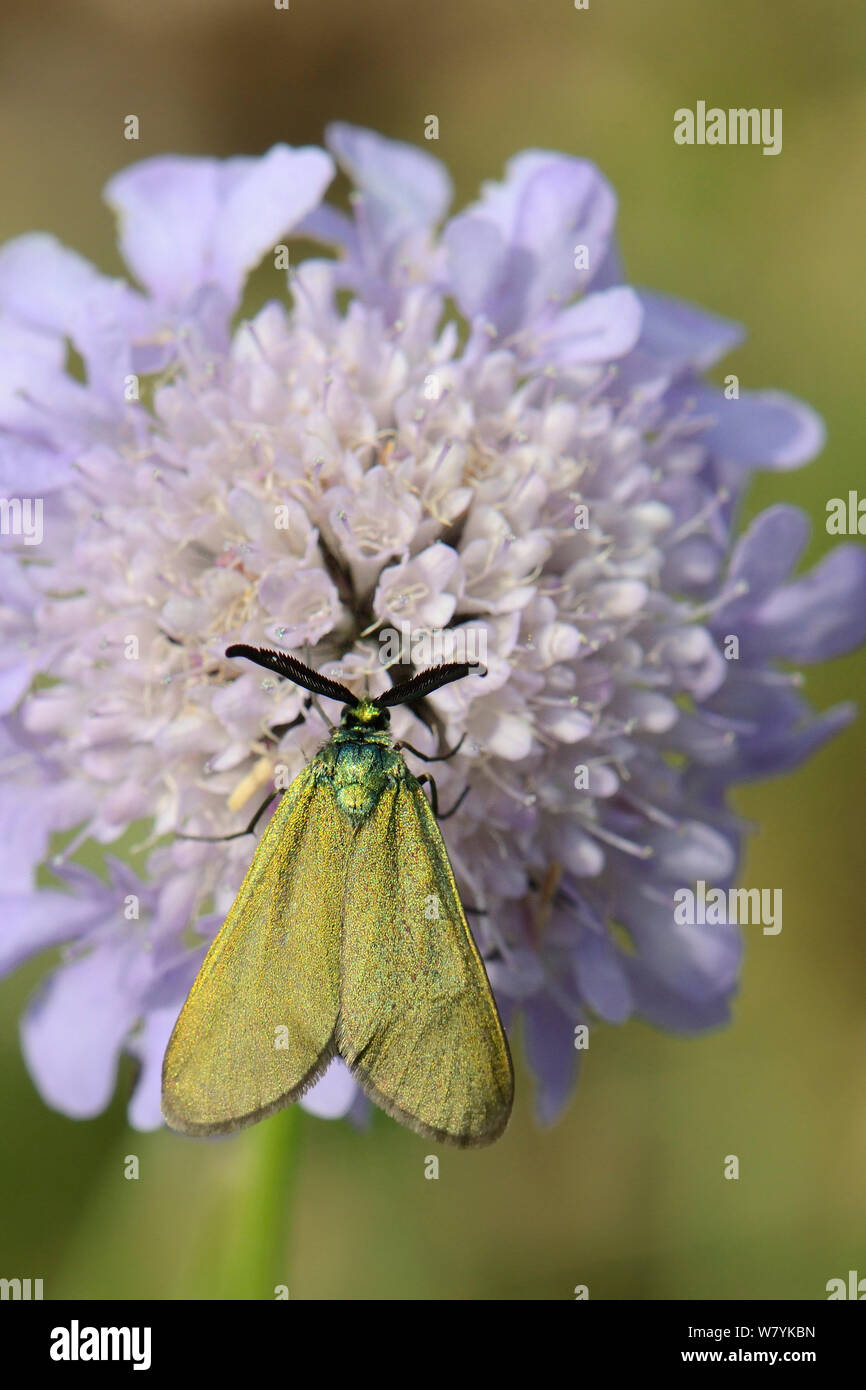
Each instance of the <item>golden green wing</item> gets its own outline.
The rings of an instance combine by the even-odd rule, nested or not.
[[[310,767],[299,774],[269,821],[229,915],[210,948],[173,1031],[163,1063],[162,1113],[172,1128],[193,1135],[230,1132],[258,1120],[296,1099],[324,1070],[334,1051],[334,1033],[339,1007],[339,911],[351,838],[335,807],[332,788],[315,781]]]
[[[427,1137],[461,1146],[478,1146],[494,1141],[504,1130],[513,1104],[513,1074],[508,1046],[483,965],[468,928],[440,832],[418,781],[406,769],[397,784],[383,792],[374,810],[359,827],[348,860],[342,914],[341,993],[337,1048],[368,1096],[397,1119]]]

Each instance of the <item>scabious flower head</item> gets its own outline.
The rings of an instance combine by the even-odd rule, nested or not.
[[[179,1007],[252,857],[251,839],[199,844],[177,834],[220,835],[242,828],[278,773],[295,774],[326,735],[303,690],[224,658],[229,643],[280,646],[362,692],[389,688],[379,640],[386,628],[484,639],[488,677],[470,677],[431,696],[434,721],[395,709],[394,732],[427,752],[466,739],[437,777],[445,806],[471,787],[446,833],[456,874],[506,1020],[520,1016],[541,1118],[554,1116],[574,1083],[577,1025],[638,1015],[666,1028],[692,1032],[724,1022],[737,983],[741,945],[736,926],[696,929],[674,921],[673,892],[699,878],[723,887],[736,877],[744,830],[726,802],[729,784],[794,768],[852,716],[848,706],[815,717],[789,668],[847,651],[866,636],[864,550],[841,545],[809,574],[794,575],[809,523],[795,507],[774,505],[735,538],[739,506],[754,467],[792,469],[819,451],[823,427],[810,409],[776,392],[721,392],[702,375],[740,340],[740,329],[693,307],[627,287],[615,246],[615,194],[590,162],[534,149],[517,156],[475,204],[449,221],[450,179],[430,154],[339,124],[327,144],[356,186],[349,217],[322,201],[335,167],[328,152],[277,146],[261,159],[152,158],[117,175],[107,189],[134,284],[108,278],[48,236],[25,236],[0,249],[0,485],[10,518],[41,515],[41,534],[2,537],[1,964],[59,945],[64,957],[23,1018],[23,1052],[44,1099],[70,1116],[92,1116],[109,1102],[121,1050],[141,1061],[129,1119],[141,1129],[158,1125],[161,1056]],[[293,235],[322,244],[258,314],[238,317],[247,273]],[[149,851],[143,877],[109,854],[107,882],[71,857],[86,839],[109,847],[134,826]],[[318,1114],[341,1115],[358,1105],[353,1079],[337,1061],[303,1102]],[[35,891],[35,875],[63,831],[70,842],[51,860],[54,886]]]

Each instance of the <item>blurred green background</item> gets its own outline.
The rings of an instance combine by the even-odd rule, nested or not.
[[[774,385],[801,395],[822,411],[830,431],[824,458],[804,471],[756,483],[749,511],[781,498],[801,504],[814,518],[810,563],[826,549],[825,500],[863,484],[864,169],[866,165],[866,9],[850,0],[653,0],[592,0],[586,12],[566,0],[364,0],[295,0],[282,12],[268,0],[41,0],[5,0],[0,25],[0,238],[46,228],[111,272],[121,270],[100,188],[118,166],[160,151],[230,154],[319,141],[326,121],[340,117],[422,144],[425,115],[439,115],[440,141],[431,147],[452,170],[461,204],[519,148],[540,145],[594,158],[619,191],[621,240],[631,281],[695,300],[750,326],[750,342],[728,361],[745,387]],[[784,931],[774,938],[749,930],[743,987],[730,1029],[696,1041],[665,1037],[639,1024],[595,1030],[580,1086],[560,1124],[544,1132],[533,1121],[530,1082],[520,1061],[515,1119],[503,1140],[487,1152],[441,1152],[439,1181],[423,1178],[429,1144],[378,1115],[368,1133],[303,1116],[284,1279],[294,1298],[568,1299],[584,1283],[593,1298],[824,1298],[827,1279],[866,1267],[866,1137],[862,786],[866,724],[862,720],[795,777],[738,794],[738,808],[758,824],[744,881],[784,887]],[[129,1131],[124,1119],[131,1072],[123,1072],[111,1112],[93,1122],[73,1123],[44,1108],[20,1061],[16,1019],[46,964],[39,960],[1,986],[0,1070],[4,1115],[0,1275],[44,1277],[46,1297],[189,1298],[209,1292],[207,1267],[226,1221],[239,1211],[265,1127],[217,1144]],[[784,108],[784,150],[774,159],[753,148],[683,148],[673,144],[673,110],[697,103]],[[819,707],[863,693],[866,658],[858,655],[811,673],[808,688]],[[121,136],[124,115],[139,115],[142,139],[131,145]],[[123,1156],[140,1156],[140,1181],[123,1180]],[[723,1180],[724,1155],[739,1155],[740,1181]]]

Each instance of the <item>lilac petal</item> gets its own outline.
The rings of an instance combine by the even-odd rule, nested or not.
[[[596,1014],[610,1022],[623,1023],[632,1012],[632,997],[627,976],[620,958],[620,954],[609,940],[598,932],[590,930],[582,930],[575,952],[575,967],[577,980],[582,996],[588,1005]]]
[[[121,281],[113,281],[99,273],[88,261],[61,245],[55,238],[41,233],[16,238],[0,250],[0,306],[10,310],[22,322],[34,328],[68,336],[84,358],[89,381],[121,408],[123,379],[126,372],[130,337],[144,324],[143,301]]]
[[[0,882],[7,893],[25,893],[32,890],[33,873],[45,856],[52,829],[46,794],[41,788],[23,787],[8,783],[0,788]]]
[[[369,1099],[361,1090],[356,1088],[355,1096],[345,1118],[358,1130],[368,1130],[372,1121],[374,1107]]]
[[[358,250],[358,240],[355,222],[344,213],[323,202],[299,223],[297,230],[299,235],[331,245],[339,247],[349,254],[356,255]],[[312,262],[304,262],[299,268],[302,273]]]
[[[712,314],[690,303],[657,293],[641,290],[639,296],[644,312],[641,336],[638,345],[638,352],[646,355],[674,374],[690,368],[704,371],[741,343],[746,335],[741,325]]]
[[[0,306],[31,327],[54,333],[65,334],[82,318],[82,307],[97,287],[110,283],[85,258],[64,247],[51,235],[34,233],[13,239],[0,248]]]
[[[799,508],[786,504],[778,504],[767,509],[753,521],[734,547],[729,566],[729,578],[732,585],[741,583],[746,586],[746,592],[719,611],[725,615],[718,619],[718,624],[724,625],[740,614],[750,614],[756,603],[785,582],[796,566],[808,542],[810,530],[809,518]]]
[[[644,894],[637,897],[624,912],[623,919],[636,946],[639,960],[656,978],[682,998],[700,1003],[717,997],[732,990],[738,978],[743,946],[739,927],[728,925],[703,925],[681,924],[675,921],[673,897],[669,909]],[[684,877],[681,882],[683,888],[696,880]],[[623,957],[624,965],[632,958]]]
[[[449,224],[445,236],[454,295],[466,315],[485,314],[504,334],[529,324],[557,303],[565,303],[586,285],[606,261],[616,213],[616,197],[592,163],[533,150],[508,163],[504,184],[488,186],[481,202]],[[575,268],[576,247],[587,247],[588,269]]]
[[[21,893],[3,892],[0,896],[0,974],[8,973],[32,955],[48,948],[74,939],[103,920],[107,916],[104,898],[81,899],[66,893],[47,890],[32,891]]]
[[[171,940],[173,936],[182,934],[195,915],[195,910],[201,887],[199,870],[195,868],[184,872],[179,871],[166,880],[158,891],[153,917],[153,929],[152,938],[155,944]],[[127,865],[111,856],[107,856],[106,862],[112,872],[112,886],[118,898],[125,897],[131,893],[141,896],[142,887],[131,874]],[[190,978],[186,987],[193,982]]]
[[[706,795],[706,787],[737,781],[751,781],[790,772],[810,758],[828,742],[852,723],[857,715],[857,707],[851,703],[840,704],[814,717],[803,701],[803,718],[786,724],[768,720],[753,737],[739,737],[735,755],[715,773],[696,771],[693,784]]]
[[[551,298],[564,302],[587,283],[606,257],[616,215],[616,199],[610,186],[591,162],[578,159],[558,158],[542,166],[527,182],[524,194],[518,206],[514,234],[516,245],[532,254],[535,270],[527,305],[529,319],[544,309]],[[588,252],[588,268],[585,272],[574,267],[576,245],[586,245]]]
[[[4,313],[0,317],[0,378],[5,388],[9,383],[9,377],[16,367],[21,371],[20,386],[33,386],[34,377],[50,380],[63,371],[66,353],[62,339],[57,333],[29,327]],[[6,251],[18,244],[14,241],[6,245]],[[29,236],[18,240],[22,242],[30,241]],[[0,264],[4,251],[0,250]]]
[[[213,277],[232,298],[240,292],[246,276],[280,237],[293,229],[301,219],[317,205],[334,175],[334,164],[325,152],[315,147],[291,148],[278,144],[259,160],[242,161],[218,216],[213,243]],[[229,169],[236,164],[229,161]]]
[[[141,1062],[141,1071],[128,1107],[128,1119],[132,1128],[142,1131],[154,1130],[162,1125],[161,1097],[162,1063],[171,1033],[185,998],[185,991],[172,1003],[166,1004],[147,1013],[141,1030],[131,1041],[129,1049]]]
[[[812,571],[771,595],[760,608],[757,615],[759,633],[767,651],[798,664],[826,660],[851,650],[866,641],[866,547],[843,545],[830,552]]]
[[[694,1034],[725,1025],[730,1019],[730,994],[720,992],[699,1000],[685,998],[663,980],[637,958],[628,958],[626,965],[637,1012],[649,1022],[661,1028],[686,1034]]]
[[[703,590],[714,581],[721,567],[722,553],[719,543],[711,540],[707,537],[692,535],[675,544],[666,554],[662,576],[663,587],[669,592]]]
[[[530,149],[517,155],[507,163],[504,182],[485,184],[482,198],[473,210],[489,218],[499,227],[506,241],[537,249],[549,239],[555,226],[588,230],[592,236],[577,238],[590,248],[590,277],[601,269],[608,254],[616,209],[616,199],[611,187],[591,161],[544,150]],[[532,227],[533,218],[541,211],[550,213],[544,225]],[[567,264],[573,266],[574,247],[569,243]]]
[[[208,283],[220,287],[232,305],[236,303],[246,275],[281,236],[287,234],[317,203],[333,175],[333,163],[325,152],[311,147],[293,149],[279,144],[260,158],[241,157],[224,161],[178,156],[156,157],[141,162],[113,177],[106,187],[106,200],[121,216],[120,242],[124,257],[142,284],[167,306],[180,307]]]
[[[688,884],[702,878],[709,882],[720,882],[728,878],[734,869],[734,858],[730,843],[720,832],[701,822],[683,821],[675,829],[655,828],[647,837],[653,848],[652,864],[656,878],[680,884]]]
[[[0,314],[0,425],[44,436],[50,420],[41,402],[50,403],[51,409],[66,411],[71,419],[86,414],[88,408],[79,385],[64,375],[65,347],[61,338],[30,328]],[[4,441],[3,458],[11,460],[29,448],[38,451],[35,441],[14,440]],[[61,481],[65,481],[69,472],[65,463]],[[64,429],[64,444],[68,445],[68,429]],[[56,487],[60,482],[51,480],[49,486]],[[40,487],[46,487],[40,478]]]
[[[634,347],[641,330],[642,309],[638,296],[629,288],[617,287],[589,295],[557,316],[551,330],[544,334],[539,354],[542,360],[564,365],[603,362],[622,357]]]
[[[714,421],[701,437],[712,453],[735,465],[786,470],[799,467],[817,455],[825,443],[825,430],[822,420],[810,407],[783,392],[742,392],[738,399],[726,399],[722,392],[708,385],[694,384],[684,391],[698,416],[710,416]]]
[[[389,247],[410,229],[431,227],[441,221],[450,203],[453,191],[451,181],[443,165],[429,153],[414,146],[389,139],[367,129],[338,122],[327,126],[326,143],[352,178],[363,201],[364,220],[376,243],[383,248]]]
[[[31,657],[18,660],[10,660],[3,658],[3,665],[0,671],[0,714],[5,714],[14,709],[23,694],[28,690],[34,675],[35,660]]]
[[[568,158],[555,151],[539,149],[527,149],[512,157],[505,166],[505,177],[501,182],[489,181],[482,186],[482,197],[471,209],[490,219],[501,231],[507,241],[513,240],[518,214],[527,185],[536,173],[552,164],[559,163]],[[575,161],[582,164],[587,161]]]
[[[346,1115],[353,1105],[358,1091],[357,1084],[341,1059],[334,1058],[323,1075],[303,1097],[300,1102],[304,1109],[320,1118],[335,1119]]]
[[[279,643],[289,648],[299,647],[304,643],[316,643],[333,627],[340,614],[339,593],[325,570],[300,568],[296,561],[278,561],[259,584],[258,594],[260,602],[265,610],[281,620]]]
[[[45,446],[11,436],[7,438],[0,438],[0,494],[8,498],[13,496],[42,497],[49,492],[55,492],[67,486],[70,481],[72,451],[63,454]]]
[[[482,313],[492,302],[503,277],[507,251],[503,237],[493,222],[483,216],[465,214],[452,220],[446,229],[443,238],[448,254],[448,266],[452,293],[466,316],[471,319]]]
[[[612,232],[607,252],[599,268],[591,276],[592,289],[596,292],[623,285],[626,280],[624,265],[616,240],[616,234]]]
[[[567,1100],[575,1080],[579,1058],[575,1045],[575,1028],[581,1021],[579,1017],[569,1018],[560,1007],[546,995],[537,995],[524,1004],[526,1056],[536,1079],[535,1109],[540,1123],[551,1124],[556,1120]]]
[[[113,1094],[118,1057],[123,1043],[140,1012],[141,984],[149,966],[137,944],[122,941],[100,946],[86,955],[65,965],[50,977],[31,1003],[22,1022],[22,1047],[27,1065],[45,1102],[72,1118],[87,1118],[102,1112]]]

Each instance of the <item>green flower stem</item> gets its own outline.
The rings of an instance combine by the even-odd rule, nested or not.
[[[229,1300],[274,1299],[277,1286],[288,1286],[288,1251],[291,1206],[296,1178],[301,1112],[297,1105],[291,1105],[252,1128],[239,1142],[244,1146],[237,1198],[233,1205],[227,1227],[217,1275],[217,1298]]]

